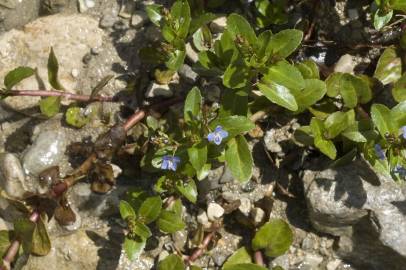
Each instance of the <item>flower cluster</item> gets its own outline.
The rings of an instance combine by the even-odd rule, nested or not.
[[[180,162],[180,158],[176,156],[172,156],[166,155],[167,156],[163,156],[162,160],[161,169],[164,170],[169,170],[176,171],[177,169],[177,167]]]
[[[223,139],[227,138],[228,136],[228,132],[224,130],[223,130],[222,126],[217,126],[214,131],[208,134],[207,138],[209,142],[213,142],[217,145],[220,145]]]

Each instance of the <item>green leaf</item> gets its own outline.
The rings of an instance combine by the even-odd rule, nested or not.
[[[136,220],[135,225],[133,228],[131,228],[134,233],[139,236],[143,239],[148,239],[152,234],[149,228],[144,224]]]
[[[35,226],[32,237],[31,249],[31,253],[35,255],[41,256],[45,256],[46,255],[50,252],[51,248],[51,244],[46,227],[41,217],[40,217]]]
[[[394,119],[392,119],[391,110],[384,105],[380,104],[373,104],[371,108],[371,117],[374,124],[383,138],[385,138],[387,133],[388,134],[397,134],[397,130],[395,124]]]
[[[223,267],[223,269],[225,269],[230,266],[237,264],[242,264],[246,263],[247,264],[252,263],[252,259],[251,256],[245,246],[241,248],[239,248],[235,253],[230,256],[224,264]]]
[[[248,110],[248,94],[246,90],[244,89],[236,90],[238,89],[231,89],[228,88],[224,89],[221,101],[221,105],[219,115],[222,119],[222,117],[234,115],[247,116]]]
[[[372,98],[372,92],[371,85],[373,85],[372,78],[369,77],[365,75],[362,75],[358,76],[353,76],[352,79],[352,83],[357,93],[358,101],[359,103],[364,104],[368,103]]]
[[[284,221],[280,219],[274,219],[265,224],[257,231],[253,240],[252,241],[252,246],[254,250],[265,249],[265,254],[270,257],[276,257],[281,255],[285,253],[289,248],[293,241],[293,233],[288,224]]]
[[[184,118],[187,123],[192,123],[197,121],[195,120],[199,120],[201,116],[201,112],[202,98],[199,88],[195,87],[193,87],[189,92],[186,98],[184,108]]]
[[[186,268],[184,264],[182,259],[178,256],[174,254],[171,254],[166,257],[166,258],[159,262],[158,266],[158,270],[185,270]]]
[[[386,14],[381,10],[379,9],[375,12],[374,17],[374,26],[376,30],[381,30],[384,26],[388,24],[392,18],[393,14],[393,10],[391,10],[387,13]]]
[[[191,18],[190,7],[188,3],[188,1],[178,0],[172,6],[170,11],[171,15],[175,21],[174,26],[174,30],[179,38],[182,39],[186,38],[189,32],[189,27],[191,22]]]
[[[245,263],[243,264],[234,264],[229,266],[225,268],[222,269],[224,270],[267,270],[267,268],[260,266],[256,264],[249,263]]]
[[[241,88],[245,87],[249,82],[251,78],[250,77],[251,75],[250,68],[243,62],[241,57],[236,57],[236,59],[230,63],[230,64],[227,68],[224,73],[223,82],[224,86],[234,89]]]
[[[163,9],[162,5],[152,4],[146,6],[146,11],[148,16],[152,23],[159,27],[162,19],[162,9]]]
[[[86,125],[89,121],[89,117],[85,116],[84,113],[84,109],[83,109],[79,107],[70,107],[66,112],[65,117],[68,124],[74,127],[80,128]]]
[[[319,69],[317,65],[314,61],[310,60],[305,60],[305,61],[295,64],[295,65],[299,70],[304,78],[305,79],[320,79]]]
[[[192,265],[191,267],[190,265],[190,270],[204,270],[200,267],[196,266]]]
[[[268,45],[267,51],[269,51],[271,55],[282,59],[287,57],[295,51],[301,43],[303,36],[303,32],[298,30],[292,29],[286,29],[288,30],[283,30],[272,36]]]
[[[21,218],[14,221],[14,226],[15,234],[17,238],[21,243],[22,241],[22,247],[25,253],[29,254],[30,252],[31,254],[32,247],[32,243],[33,235],[36,225],[35,223],[31,221],[27,218]]]
[[[193,18],[190,24],[189,33],[191,34],[195,32],[201,27],[207,24],[215,19],[219,17],[220,16],[209,12],[208,13],[204,13],[195,18]]]
[[[257,43],[255,47],[256,47],[255,53],[258,59],[262,62],[266,62],[269,58],[270,56],[268,51],[267,50],[269,41],[273,34],[271,30],[267,30],[263,32],[258,36],[258,38]]]
[[[388,47],[383,53],[380,57],[378,61],[376,69],[374,75],[374,77],[378,79],[385,85],[396,81],[401,78],[402,72],[402,65],[400,57],[399,58],[394,47]]]
[[[232,115],[233,116],[223,117],[219,118],[210,123],[210,128],[214,131],[215,127],[219,125],[223,127],[223,129],[227,131],[229,135],[228,138],[230,138],[234,137],[239,134],[245,133],[251,131],[255,126],[248,118],[244,116]]]
[[[294,111],[298,110],[298,106],[295,98],[291,93],[288,88],[284,86],[271,81],[270,81],[265,84],[266,83],[258,83],[258,87],[261,92],[272,102],[285,108],[289,110]]]
[[[358,151],[357,148],[353,148],[352,150],[347,153],[343,156],[334,161],[330,164],[329,163],[329,167],[335,168],[337,167],[344,166],[349,164],[353,161],[356,156]]]
[[[305,82],[305,88],[297,93],[295,95],[295,99],[297,103],[299,106],[299,111],[302,111],[315,103],[323,98],[326,93],[326,86],[325,82],[322,81],[317,79],[306,79]]]
[[[175,50],[169,54],[169,58],[165,63],[166,67],[171,70],[175,71],[179,69],[182,65],[184,62],[184,61],[186,54],[185,50]]]
[[[161,196],[154,196],[146,199],[141,205],[138,212],[139,218],[143,220],[145,224],[148,224],[152,222],[158,218],[160,214],[162,207],[162,201],[160,197]]]
[[[302,75],[298,69],[285,61],[280,61],[273,65],[266,71],[264,78],[266,82],[271,81],[284,86],[288,88],[291,92],[302,90],[305,86],[305,81]]]
[[[398,128],[399,128],[406,125],[406,101],[402,101],[404,102],[400,102],[399,104],[392,108],[391,113],[393,120],[396,124]]]
[[[7,90],[11,90],[14,86],[23,80],[35,74],[35,69],[29,68],[31,67],[19,67],[7,73],[7,74],[4,79],[4,84]]]
[[[141,253],[145,247],[146,243],[146,240],[141,238],[133,239],[126,237],[124,241],[123,247],[130,261],[134,261],[139,258],[139,257]]]
[[[196,203],[198,193],[197,192],[197,188],[195,183],[193,179],[192,180],[185,182],[184,182],[181,180],[176,182],[176,189],[187,199],[191,202],[194,203]]]
[[[187,149],[188,152],[189,160],[195,170],[198,172],[203,168],[207,161],[207,152],[208,154],[207,148],[207,144],[203,143],[199,143]]]
[[[351,126],[341,133],[341,135],[350,140],[356,142],[361,142],[359,143],[367,142],[367,138],[358,130],[359,123],[357,122]]]
[[[340,93],[344,101],[344,104],[349,108],[355,108],[358,102],[358,96],[354,86],[354,82],[353,75],[345,73],[341,76],[340,87],[341,85]]]
[[[136,214],[132,206],[126,201],[121,200],[119,206],[120,216],[121,214],[122,219],[124,219],[124,220],[130,217],[131,219],[131,217],[135,218],[136,216]]]
[[[13,241],[13,231],[1,230],[0,231],[0,255],[2,259],[8,250],[12,241]]]
[[[174,211],[162,210],[159,218],[157,223],[160,230],[167,233],[173,233],[177,231],[182,230],[185,226],[184,222],[182,220],[181,213],[178,213]]]
[[[239,38],[244,38],[251,46],[256,44],[257,42],[257,38],[255,33],[253,29],[249,23],[245,18],[240,15],[233,13],[227,19],[227,29],[231,35],[231,36],[234,41]]]
[[[324,123],[324,126],[327,132],[327,137],[331,139],[334,138],[349,127],[354,121],[354,112],[352,111],[351,110],[352,114],[347,112],[347,113],[342,112],[338,111],[328,116]]]
[[[401,102],[406,100],[406,73],[404,73],[400,79],[395,83],[392,89],[392,93],[393,97],[397,102]]]
[[[57,90],[64,90],[64,88],[60,83],[58,77],[59,66],[58,61],[52,47],[51,48],[48,60],[48,66],[47,64],[48,70],[48,80],[52,87]]]
[[[227,164],[232,174],[237,180],[241,182],[245,182],[249,180],[252,175],[253,163],[253,159],[247,142],[243,136],[239,135],[238,136],[228,141],[225,153],[225,157]]]
[[[50,96],[41,100],[39,104],[40,108],[42,114],[50,118],[57,114],[60,110],[61,104],[61,98],[59,97]]]
[[[316,118],[312,118],[310,125],[310,127],[314,137],[314,143],[317,148],[324,154],[328,156],[329,158],[334,159],[336,158],[337,152],[334,143],[330,140],[325,139],[324,134],[327,132],[322,121]]]
[[[343,74],[343,73],[336,72],[329,75],[325,81],[326,82],[327,94],[330,97],[337,97],[340,93],[341,87],[342,89],[341,81]]]

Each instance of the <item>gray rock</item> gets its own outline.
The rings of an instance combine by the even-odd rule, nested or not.
[[[198,53],[195,51],[189,41],[186,45],[186,55],[189,60],[194,63],[196,63],[197,62],[199,57],[198,58]]]
[[[198,74],[192,70],[192,69],[189,65],[185,64],[184,64],[178,71],[181,78],[182,78],[188,83],[192,84],[196,82],[198,78]]]
[[[310,220],[315,228],[323,232],[332,234],[340,238],[338,251],[339,255],[350,261],[355,265],[369,269],[393,269],[398,270],[403,269],[406,264],[406,196],[400,185],[387,177],[376,174],[366,161],[359,159],[348,165],[335,169],[329,169],[317,171],[311,170],[305,171],[303,179]]]
[[[162,85],[155,82],[151,82],[146,92],[146,96],[147,98],[160,97],[158,96],[165,97],[169,97],[173,96],[173,93],[169,86],[170,85]]]
[[[101,17],[100,22],[99,24],[101,28],[109,28],[113,26],[117,19],[117,18],[114,14],[106,13],[108,14],[104,14],[102,18]]]
[[[7,194],[12,197],[18,199],[23,198],[26,193],[29,189],[26,184],[24,171],[20,162],[18,158],[14,154],[8,153],[0,153],[0,185],[2,189],[4,189]]]
[[[55,130],[53,131],[47,131],[41,132],[35,140],[33,144],[28,148],[24,155],[23,160],[23,166],[26,174],[30,174],[36,176],[41,172],[46,169],[57,165],[63,159],[67,144],[67,139],[64,130]]]
[[[274,267],[279,266],[283,268],[284,269],[289,269],[290,265],[289,255],[288,254],[284,254],[284,255],[279,256],[273,260],[272,259],[271,266]]]
[[[175,246],[177,250],[183,251],[187,241],[188,235],[187,231],[183,230],[179,231],[178,231],[172,234],[172,238],[174,245]]]
[[[326,270],[336,270],[339,266],[341,264],[341,260],[337,259],[334,259],[336,260],[329,261],[326,266]]]
[[[310,269],[317,269],[319,265],[323,262],[323,257],[319,255],[310,253],[307,253],[304,258],[302,266],[306,265]],[[302,269],[301,267],[300,269]]]
[[[134,28],[139,28],[143,26],[147,21],[148,23],[148,16],[145,11],[139,10],[134,12],[131,18],[131,26],[136,27]]]
[[[265,211],[262,209],[258,207],[256,207],[252,209],[250,214],[251,214],[252,219],[255,225],[258,225],[264,222],[265,216]]]
[[[39,14],[40,4],[40,0],[18,1],[20,0],[0,0],[0,33],[9,30],[13,28],[19,28],[23,26],[33,20],[37,18]]]
[[[215,221],[219,219],[223,216],[224,212],[224,211],[223,207],[216,203],[212,203],[214,202],[210,203],[209,204],[207,210],[207,216],[210,221]]]

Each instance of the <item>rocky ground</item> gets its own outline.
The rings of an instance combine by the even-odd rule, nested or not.
[[[242,225],[249,218],[260,224],[266,214],[288,221],[295,234],[294,243],[287,254],[276,258],[270,265],[281,265],[285,270],[403,269],[406,264],[406,189],[391,180],[380,177],[362,160],[346,167],[334,169],[324,169],[325,160],[311,152],[300,150],[292,140],[293,131],[299,126],[299,120],[271,119],[262,136],[250,141],[256,165],[253,180],[242,186],[233,182],[229,172],[222,167],[212,171],[208,178],[199,183],[199,203],[184,212],[189,228],[196,228],[198,223],[208,227],[213,216],[224,216],[224,209],[218,202],[237,203],[238,210],[224,218],[225,225],[216,246],[196,262],[206,269],[218,269],[232,252],[246,242],[249,236]],[[49,49],[52,45],[59,60],[61,81],[66,87],[88,95],[92,87],[104,76],[111,74],[116,78],[103,90],[105,95],[113,95],[123,90],[146,91],[148,96],[171,94],[182,89],[179,85],[169,88],[138,80],[142,75],[137,50],[147,42],[159,39],[159,33],[148,21],[142,6],[152,1],[74,0],[0,0],[0,75],[1,81],[10,69],[21,65],[37,67],[41,77],[46,78],[46,65]],[[69,191],[69,199],[80,218],[75,224],[63,228],[51,220],[49,227],[53,247],[49,256],[20,258],[16,267],[29,270],[58,269],[106,269],[151,269],[156,261],[175,249],[182,250],[190,243],[187,231],[156,237],[150,242],[138,261],[130,262],[121,250],[123,235],[123,224],[118,214],[118,200],[130,185],[147,186],[150,176],[134,172],[130,165],[120,165],[122,173],[116,188],[106,195],[92,194],[89,183],[80,183]],[[0,154],[0,168],[4,176],[1,185],[7,191],[36,190],[40,188],[34,177],[43,169],[56,164],[60,165],[62,176],[72,169],[64,150],[68,144],[90,137],[94,139],[109,127],[96,120],[82,129],[70,129],[59,116],[49,120],[41,119],[36,106],[39,99],[31,97],[12,97],[0,102]],[[367,41],[375,34],[370,27],[370,18],[364,16],[362,2],[354,5],[338,1],[335,7],[321,1],[318,35],[325,40],[341,41],[350,47]],[[349,72],[353,70],[367,70],[380,51],[374,48],[364,51],[330,47],[320,49],[316,43],[301,50],[298,57],[309,57],[328,68]],[[183,88],[198,81],[203,87],[210,87],[210,83],[199,79],[190,66],[185,65],[179,73]],[[0,203],[0,229],[10,228],[16,213],[3,199]],[[110,116],[110,126],[119,121],[119,105],[94,103],[92,108]],[[42,85],[34,78],[23,81],[16,89],[49,89],[49,84]],[[269,207],[269,213],[259,207],[265,197],[271,199],[265,202]],[[196,61],[196,53],[189,50],[188,63]],[[137,99],[128,99],[128,107],[137,107]],[[17,179],[11,186],[4,177]],[[24,179],[23,167],[32,176]],[[219,94],[212,90],[208,99]]]

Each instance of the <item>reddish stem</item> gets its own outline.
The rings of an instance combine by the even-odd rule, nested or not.
[[[11,269],[11,264],[18,253],[20,246],[20,241],[18,240],[14,240],[9,247],[6,254],[4,255],[3,260],[3,265],[0,266],[0,270],[6,270]],[[33,211],[29,218],[29,220],[36,223],[38,220],[40,216],[39,212],[35,211]]]
[[[265,265],[264,262],[263,256],[261,251],[259,250],[257,251],[256,251],[254,255],[255,261],[256,264],[260,266],[264,266]]]
[[[64,92],[57,91],[35,90],[14,90],[6,93],[9,96],[28,96],[49,97],[62,97],[67,99],[80,101],[84,102],[95,101],[101,101],[110,102],[115,101],[117,100],[113,97],[109,96],[101,96],[99,95],[92,97],[88,95],[83,95],[75,94]]]
[[[193,262],[199,258],[204,252],[205,251],[212,240],[216,232],[217,231],[213,231],[206,235],[206,236],[203,240],[201,246],[193,252],[193,254],[187,258],[186,258],[185,262],[189,264]]]

